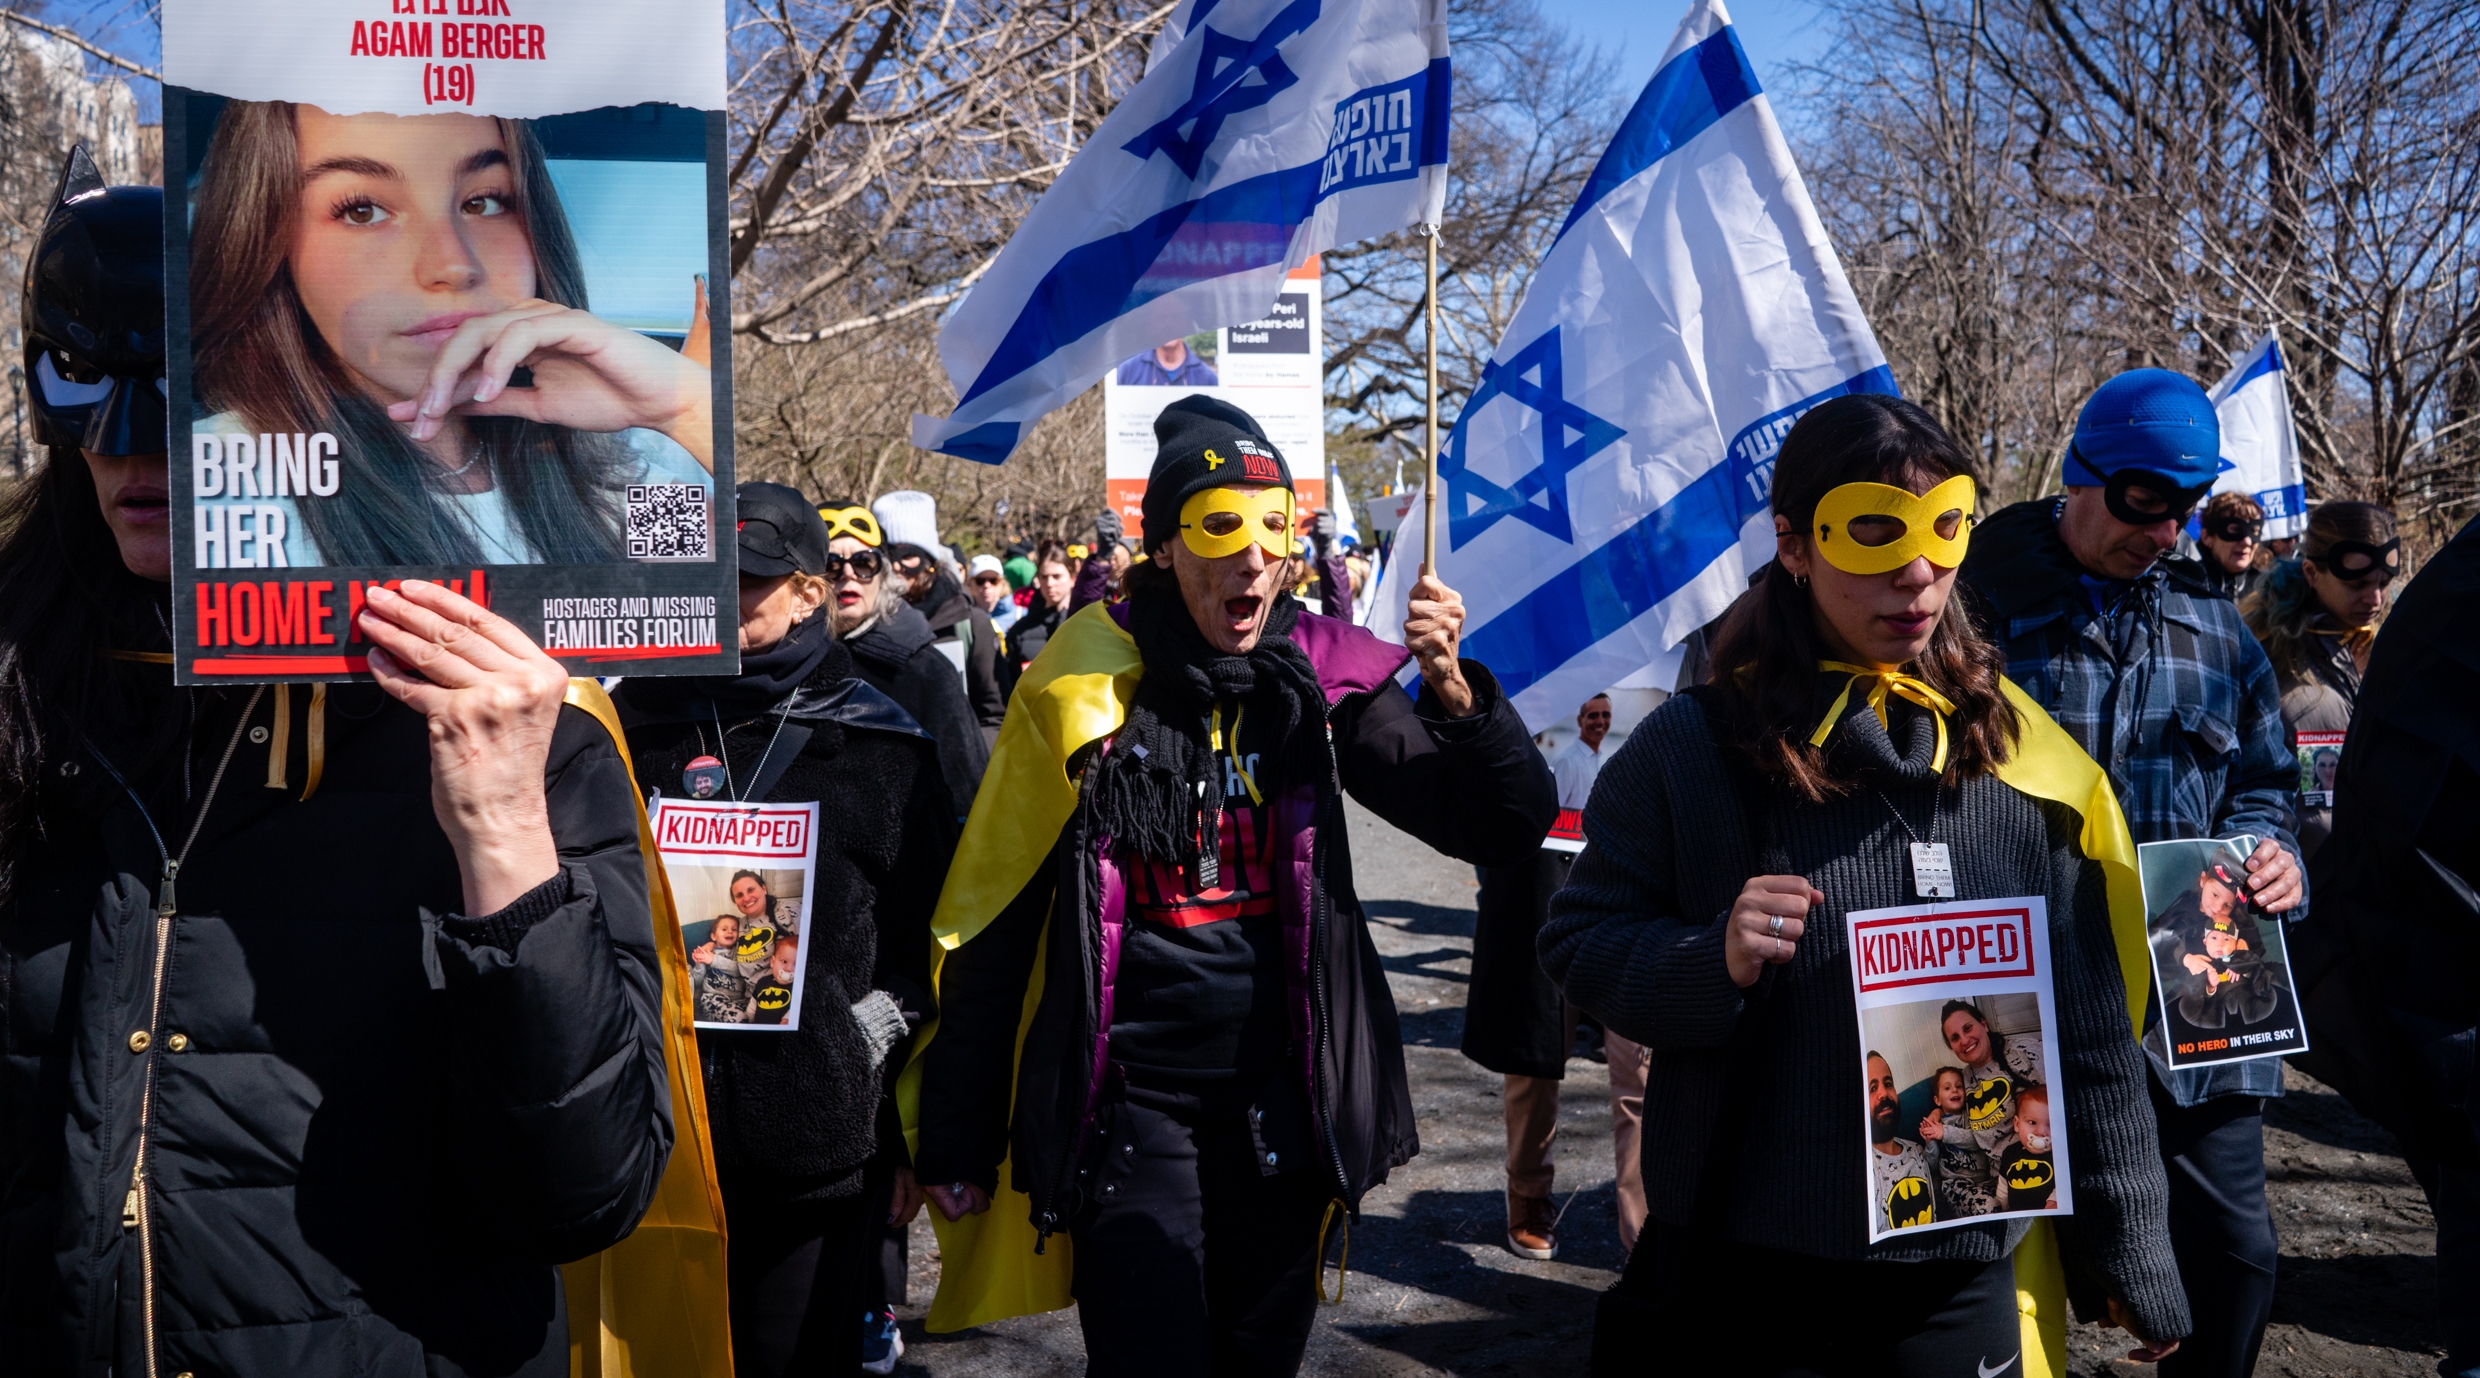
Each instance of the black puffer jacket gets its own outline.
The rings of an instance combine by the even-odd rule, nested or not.
[[[782,715],[787,734],[808,729],[797,755],[765,796],[765,802],[821,802],[813,890],[803,903],[801,1020],[794,1033],[700,1030],[710,1128],[726,1193],[784,1201],[845,1196],[859,1189],[861,1168],[877,1152],[906,1161],[890,1093],[902,1053],[872,1064],[849,1008],[875,989],[888,991],[910,1015],[928,1016],[930,921],[954,848],[956,828],[932,743],[894,703],[853,676],[853,657],[837,642],[789,700],[765,711],[719,714],[730,759],[754,771]],[[717,753],[715,718],[703,700],[678,690],[699,682],[630,680],[616,690],[642,787],[674,789],[690,759]]]
[[[998,668],[1000,637],[986,613],[976,606],[953,575],[942,571],[916,606],[922,613],[941,654],[963,661],[960,667],[970,709],[982,728],[986,747],[995,746],[997,732],[1003,720],[1006,699]]]
[[[674,1138],[658,1022],[659,982],[630,786],[608,732],[585,712],[562,710],[545,778],[563,872],[495,916],[462,918],[459,866],[432,813],[426,723],[370,685],[336,685],[326,692],[324,777],[306,803],[310,691],[294,685],[280,732],[273,690],[240,722],[249,689],[163,691],[170,731],[150,750],[131,733],[95,735],[107,760],[72,740],[50,752],[36,844],[18,851],[13,904],[0,918],[0,998],[6,1002],[5,1136],[0,1138],[0,1366],[15,1374],[566,1375],[568,1337],[557,1263],[594,1253],[630,1233],[651,1199]],[[178,913],[158,922],[163,840],[177,854],[193,813],[230,741],[238,745],[177,883]],[[146,1190],[131,1200],[132,1171],[143,1140]],[[282,745],[284,788],[270,788],[270,753]]]
[[[969,811],[988,762],[989,748],[953,662],[937,649],[929,622],[918,609],[894,599],[894,611],[878,618],[848,642],[857,676],[898,704],[937,745],[940,766],[953,802],[954,818],[960,822]]]
[[[1479,712],[1451,719],[1425,684],[1416,702],[1389,678],[1408,655],[1347,624],[1304,612],[1294,632],[1328,693],[1326,770],[1273,801],[1275,855],[1290,857],[1306,886],[1279,887],[1292,968],[1305,976],[1294,1036],[1325,1176],[1350,1208],[1418,1150],[1397,1012],[1354,888],[1343,793],[1447,856],[1485,864],[1513,864],[1531,857],[1557,813],[1555,784],[1520,717],[1482,665],[1464,661]],[[1012,1159],[1012,1186],[1031,1197],[1031,1222],[1046,1233],[1072,1217],[1084,1199],[1069,1170],[1094,1106],[1096,1060],[1108,1046],[1118,968],[1118,939],[1125,893],[1116,858],[1101,847],[1091,795],[1083,792],[1048,861],[985,930],[947,956],[941,972],[942,1023],[923,1055],[918,1172],[924,1182],[965,1181],[993,1191],[1003,1157]],[[1016,1058],[1020,1010],[1044,934],[1050,937],[1038,1009]]]

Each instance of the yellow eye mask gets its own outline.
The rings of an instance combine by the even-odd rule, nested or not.
[[[1891,485],[1865,482],[1846,483],[1830,490],[1819,502],[1814,519],[1818,554],[1837,568],[1856,575],[1875,575],[1899,569],[1922,555],[1939,568],[1952,568],[1961,565],[1968,547],[1976,494],[1975,482],[1969,474],[1953,476],[1922,496]]]
[[[819,513],[827,527],[830,540],[837,536],[850,536],[873,548],[879,547],[884,539],[882,530],[873,514],[865,507],[854,506],[840,509],[820,508]]]
[[[1253,541],[1264,549],[1269,560],[1280,560],[1289,554],[1295,509],[1293,491],[1280,485],[1250,490],[1228,487],[1209,488],[1193,494],[1183,503],[1180,514],[1180,534],[1185,545],[1201,558],[1218,559],[1241,553]]]

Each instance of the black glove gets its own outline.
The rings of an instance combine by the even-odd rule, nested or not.
[[[1121,518],[1115,508],[1106,508],[1098,514],[1093,527],[1098,537],[1097,545],[1105,550],[1121,542],[1124,532],[1124,526]]]
[[[1320,509],[1314,513],[1311,525],[1311,533],[1317,555],[1321,560],[1329,556],[1337,534],[1337,523],[1332,511]]]

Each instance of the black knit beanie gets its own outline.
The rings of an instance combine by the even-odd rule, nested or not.
[[[1293,487],[1288,465],[1255,419],[1235,405],[1201,394],[1192,394],[1165,407],[1155,422],[1158,449],[1142,503],[1145,547],[1149,553],[1178,532],[1180,510],[1191,495],[1208,488],[1249,483]]]

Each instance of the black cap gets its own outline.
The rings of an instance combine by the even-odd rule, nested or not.
[[[738,567],[741,574],[775,578],[798,570],[813,575],[823,575],[829,540],[825,525],[814,506],[797,491],[781,485],[763,482],[744,482],[737,487],[738,523]]]
[[[1194,394],[1169,404],[1154,422],[1158,448],[1141,507],[1148,552],[1169,539],[1178,530],[1180,510],[1190,496],[1205,489],[1238,484],[1269,484],[1292,488],[1288,465],[1255,419],[1239,407],[1203,394]]]
[[[167,448],[164,378],[163,200],[160,188],[107,187],[82,145],[65,162],[51,208],[30,258],[22,309],[25,374],[35,441],[55,447],[81,447],[105,454],[152,454]]]

